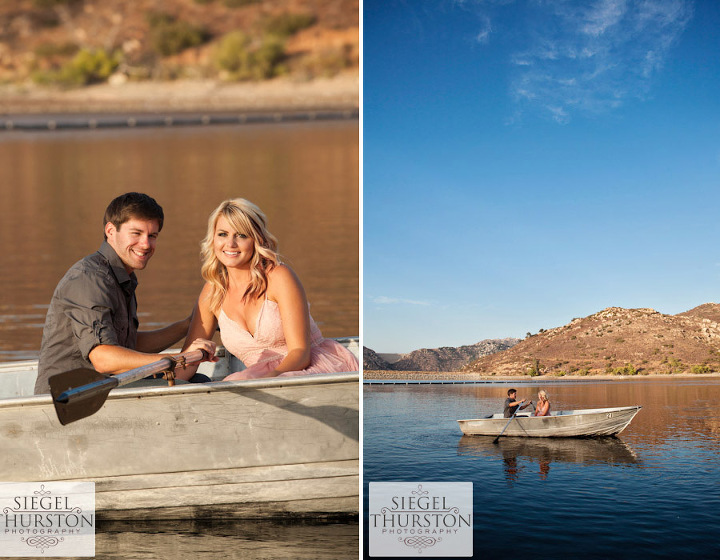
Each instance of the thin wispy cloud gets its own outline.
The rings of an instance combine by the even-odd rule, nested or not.
[[[373,303],[381,305],[395,305],[399,304],[406,305],[416,305],[427,306],[432,305],[426,301],[415,300],[402,298],[397,298],[382,296],[375,296],[370,298]]]
[[[490,41],[490,37],[492,32],[492,27],[490,18],[481,14],[480,19],[479,28],[476,37],[476,41],[481,44],[486,44]]]
[[[598,0],[591,2],[579,2],[568,0],[536,0],[532,2],[533,14],[527,21],[527,47],[513,54],[511,62],[516,70],[511,89],[520,112],[539,111],[560,123],[568,123],[575,113],[600,113],[617,108],[630,99],[643,99],[649,94],[653,79],[662,68],[671,49],[692,17],[692,3],[688,0]]]

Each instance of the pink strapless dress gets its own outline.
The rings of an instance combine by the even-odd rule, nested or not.
[[[245,364],[246,369],[229,375],[224,380],[243,379],[262,377],[277,366],[288,353],[279,309],[276,302],[265,299],[258,315],[255,336],[251,335],[248,331],[227,316],[221,308],[218,318],[222,345]],[[284,372],[279,376],[293,376],[320,373],[358,371],[359,364],[353,353],[334,340],[323,338],[319,328],[310,316],[311,354],[311,363],[305,370]]]

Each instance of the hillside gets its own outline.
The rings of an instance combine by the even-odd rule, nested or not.
[[[720,305],[713,303],[707,303],[696,307],[688,311],[678,314],[681,317],[696,317],[702,319],[707,319],[720,324]]]
[[[444,347],[433,349],[421,349],[405,354],[397,361],[391,364],[384,360],[370,349],[364,347],[363,358],[363,366],[365,370],[417,371],[438,372],[450,372],[457,371],[470,362],[482,356],[508,349],[518,342],[518,339],[507,338],[496,340],[484,340],[475,344],[456,347]]]
[[[690,311],[676,315],[665,315],[651,309],[628,309],[612,307],[584,318],[575,319],[566,325],[531,336],[506,351],[480,358],[462,369],[466,372],[476,372],[482,375],[563,374],[591,374],[702,373],[720,371],[720,324],[713,319],[720,317],[720,304],[704,304]]]
[[[391,370],[392,366],[374,351],[366,347],[363,347],[363,370]]]
[[[231,97],[226,90],[231,86],[246,85],[256,99],[272,94],[268,87],[251,89],[254,85],[271,83],[286,89],[295,87],[317,98],[320,106],[324,94],[330,99],[323,105],[337,105],[341,88],[346,106],[348,91],[358,91],[359,59],[359,2],[355,0],[121,0],[3,0],[0,4],[0,112],[34,111],[43,109],[23,104],[25,97],[42,101],[78,97],[77,89],[100,89],[101,94],[94,97],[110,103],[127,91],[136,96],[162,96],[162,88],[142,88],[137,85],[188,84],[211,102],[215,92],[207,83],[220,86],[221,96]],[[317,88],[308,87],[315,82],[326,82]],[[62,103],[51,108],[62,110]],[[357,104],[357,92],[351,102]]]

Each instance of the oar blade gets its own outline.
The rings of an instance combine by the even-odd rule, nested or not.
[[[50,390],[58,419],[63,426],[89,416],[98,411],[104,403],[111,389],[117,386],[117,381],[111,377],[86,368],[80,368],[49,377]],[[82,395],[78,398],[71,399],[64,401],[59,399],[66,391],[87,385],[94,382],[99,382],[97,387],[91,392]]]

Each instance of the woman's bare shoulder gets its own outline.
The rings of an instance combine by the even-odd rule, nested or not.
[[[272,269],[268,274],[268,297],[273,300],[277,301],[277,298],[283,293],[303,291],[302,285],[297,275],[288,265],[280,264]]]
[[[272,283],[281,284],[300,284],[300,281],[297,275],[292,268],[285,264],[279,264],[268,272],[268,281]]]

